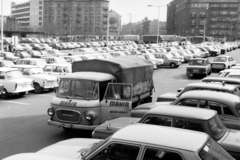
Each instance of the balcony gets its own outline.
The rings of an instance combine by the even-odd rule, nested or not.
[[[201,19],[202,18],[205,18],[206,16],[206,14],[200,14]]]
[[[108,6],[103,6],[104,11],[105,10],[108,10]]]
[[[101,22],[106,23],[108,22],[107,19],[102,19],[104,20]]]
[[[204,23],[199,23],[199,26],[204,26]]]
[[[192,26],[196,25],[196,22],[193,22],[189,24]]]
[[[106,13],[103,14],[104,17],[108,17],[108,14]]]
[[[191,18],[195,18],[196,16],[196,14],[191,14]]]

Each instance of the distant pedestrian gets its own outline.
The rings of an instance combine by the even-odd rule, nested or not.
[[[11,42],[8,47],[10,53],[11,51],[12,53],[13,45],[12,47],[12,42]]]

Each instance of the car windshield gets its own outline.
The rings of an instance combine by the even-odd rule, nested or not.
[[[235,159],[218,144],[212,139],[210,138],[201,151],[199,152],[199,156],[204,160],[233,160]]]
[[[206,65],[206,61],[204,60],[191,60],[189,63],[189,65],[195,65],[200,66],[198,65],[202,66],[205,66]]]
[[[13,70],[15,71],[10,71],[6,72],[7,79],[13,79],[22,78],[23,76],[21,72],[17,70]]]
[[[215,139],[219,139],[226,133],[227,129],[223,123],[222,122],[218,115],[215,115],[214,117],[209,120],[209,125],[211,129],[213,135]]]
[[[225,57],[215,57],[213,61],[216,62],[226,62],[227,60],[227,58]]]
[[[30,75],[39,74],[43,74],[44,73],[42,68],[31,68],[30,71]]]
[[[79,99],[77,98],[89,100],[94,100],[98,99],[98,82],[90,81],[78,80],[62,79],[60,83],[59,88],[57,94],[58,97],[69,97]]]

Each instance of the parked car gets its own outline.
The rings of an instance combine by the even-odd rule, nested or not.
[[[115,132],[125,126],[127,126],[133,123],[140,123],[147,124],[151,126],[153,125],[180,128],[185,130],[189,130],[206,133],[213,139],[222,147],[232,156],[238,160],[240,157],[240,141],[238,141],[240,134],[240,130],[229,129],[225,126],[219,117],[216,111],[207,109],[186,107],[186,106],[161,105],[160,105],[157,105],[156,107],[150,110],[139,120],[134,119],[136,122],[131,122],[133,121],[130,116],[127,120],[126,117],[119,118],[112,120],[108,121],[94,129],[93,134],[92,133],[93,138],[107,138]]]
[[[0,57],[3,57],[5,61],[6,60],[9,60],[14,62],[15,64],[19,58],[19,57],[14,56],[14,54],[10,52],[0,52]]]
[[[67,62],[64,57],[50,57],[46,56],[48,57],[42,57],[42,59],[43,59],[48,63],[46,64],[57,63],[67,63]]]
[[[209,51],[210,55],[212,56],[216,56],[220,55],[220,50],[218,50],[211,46],[205,46],[207,47],[202,47]]]
[[[74,55],[76,56],[62,56],[68,63],[72,63],[76,61],[82,61],[82,58],[80,56]]]
[[[172,68],[178,68],[181,64],[181,60],[176,58],[172,55],[167,53],[154,53],[154,55],[156,59],[160,59],[164,61],[163,62],[162,66],[170,66]]]
[[[193,58],[192,60],[191,58],[186,69],[186,75],[188,78],[192,78],[195,75],[202,75],[207,76],[211,74],[212,70],[211,65],[208,60],[209,59],[199,58]]]
[[[240,72],[240,70],[236,69],[226,69],[219,72],[219,74],[220,77],[229,77],[227,76],[231,73],[235,73]]]
[[[53,91],[58,85],[57,78],[54,76],[49,75],[44,73],[43,69],[37,66],[27,65],[16,65],[11,68],[18,68],[22,73],[24,77],[29,78],[34,80],[34,82],[33,84],[35,93],[42,93],[44,89],[45,90]]]
[[[6,68],[2,67],[4,68],[0,68],[0,84],[3,84],[4,86],[4,94],[1,95],[2,98],[7,98],[12,95],[14,94],[18,94],[23,96],[24,95],[29,91],[34,90],[33,85],[33,80],[28,78],[24,78],[22,74],[18,69],[14,68]]]
[[[44,59],[34,58],[27,58],[23,59],[18,59],[16,63],[18,65],[31,65],[38,66],[42,68],[44,68],[47,63],[46,62]]]
[[[0,67],[11,67],[15,65],[12,61],[6,60],[0,60]]]
[[[45,56],[48,56],[46,55],[42,55],[40,51],[33,50],[28,52],[31,56],[31,58],[41,58]]]
[[[175,160],[202,160],[215,159],[234,160],[234,158],[228,153],[208,135],[204,133],[191,131],[177,128],[143,124],[134,124],[126,127],[113,134],[110,138],[103,140],[97,139],[77,138],[61,141],[50,146],[44,148],[35,153],[22,153],[5,158],[4,160],[35,159],[47,159],[51,160],[55,159],[68,160],[72,159],[95,160],[105,159],[110,160],[134,160],[141,159],[146,160],[150,159]],[[152,138],[145,138],[150,137]]]
[[[240,79],[236,78],[222,77],[205,77],[205,78],[201,80],[201,82],[216,83],[230,84],[240,86]]]
[[[14,56],[21,58],[31,58],[31,55],[29,54],[25,51],[20,51],[22,52],[16,52],[15,51]]]
[[[161,95],[157,98],[157,102],[172,101],[176,100],[179,97],[184,93],[189,91],[196,90],[208,90],[222,92],[228,93],[236,95],[240,97],[240,90],[238,85],[227,84],[223,83],[211,83],[203,82],[200,82],[196,83],[192,83],[188,84],[185,88],[179,88],[177,92],[173,92],[167,93]]]
[[[236,65],[236,61],[234,61],[232,57],[227,55],[220,55],[222,56],[218,56],[214,58],[211,64],[212,68],[212,70],[220,70],[227,69],[231,68],[231,67]]]
[[[51,63],[53,64],[48,64],[43,68],[45,69],[43,69],[46,74],[52,75],[57,77],[58,78],[59,78],[68,74],[68,73],[72,73],[72,65],[69,63]]]
[[[51,50],[46,50],[47,54],[51,56],[65,56],[69,54],[61,52],[59,50],[53,49],[49,49]]]

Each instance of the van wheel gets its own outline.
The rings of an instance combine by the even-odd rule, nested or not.
[[[42,93],[43,89],[42,88],[39,84],[35,83],[34,86],[34,92],[38,94]]]
[[[174,63],[170,63],[170,67],[172,68],[176,68],[178,66]]]
[[[3,99],[7,99],[9,96],[9,94],[5,88],[4,89],[4,94],[1,95],[1,96]]]

